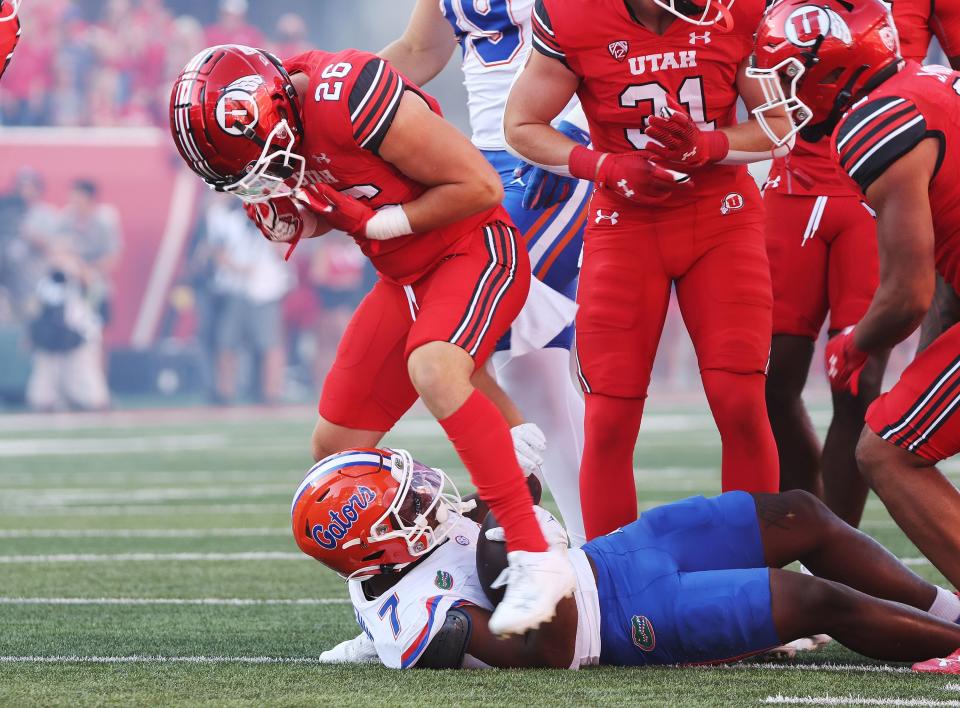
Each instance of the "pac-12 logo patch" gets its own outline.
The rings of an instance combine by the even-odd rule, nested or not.
[[[453,577],[448,571],[438,570],[436,575],[435,582],[436,587],[442,590],[450,590],[453,586]]]
[[[631,636],[633,644],[643,651],[653,651],[656,645],[655,635],[653,626],[650,620],[644,616],[638,615],[634,615],[631,621]]]
[[[222,130],[231,135],[238,136],[243,135],[245,128],[255,128],[259,120],[259,107],[254,97],[254,93],[263,83],[263,79],[258,75],[252,75],[238,79],[225,88],[218,101],[215,112],[217,121]]]
[[[466,546],[470,545],[470,541],[467,537],[462,535],[455,536],[455,542],[462,546]]]
[[[742,209],[745,203],[742,195],[738,193],[728,193],[723,199],[721,207],[721,213],[725,215],[733,211]]]
[[[623,62],[629,52],[629,42],[625,40],[620,40],[609,43],[608,49],[612,57],[619,62]]]

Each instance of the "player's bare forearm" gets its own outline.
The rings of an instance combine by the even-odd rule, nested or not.
[[[555,619],[524,635],[502,638],[493,634],[488,627],[490,612],[478,607],[467,607],[472,623],[472,631],[467,651],[472,656],[491,666],[502,668],[569,668],[574,654],[578,616],[576,600],[568,596],[557,605]]]
[[[533,51],[527,64],[515,81],[507,102],[504,118],[504,131],[506,140],[511,149],[529,162],[545,166],[567,166],[571,152],[577,143],[553,128],[550,123],[569,103],[579,84],[579,78],[558,60],[546,57]]]
[[[731,153],[755,153],[759,156],[768,157],[775,147],[751,114],[750,119],[742,123],[721,129],[729,138],[729,148]],[[747,62],[743,62],[738,71],[736,82],[738,91],[748,112],[766,102],[759,82],[746,77]],[[777,135],[786,135],[791,129],[790,119],[782,109],[767,112],[766,120]],[[786,153],[787,148],[781,148],[782,152]]]
[[[433,113],[415,93],[408,91],[403,97],[400,107],[380,150],[381,157],[413,180],[429,187],[422,195],[402,205],[414,234],[439,228],[498,205],[503,200],[503,188],[498,174],[466,137],[444,119]]]
[[[378,53],[383,58],[390,62],[395,68],[415,83],[421,86],[426,84],[442,71],[452,54],[456,45],[456,40],[450,26],[442,14],[437,0],[419,0],[403,35]]]
[[[855,329],[855,345],[863,351],[874,352],[890,348],[908,337],[920,324],[932,302],[935,286],[934,234],[928,191],[939,148],[935,140],[927,139],[888,168],[867,190],[867,199],[877,211],[877,229],[880,264],[880,284],[867,312]]]

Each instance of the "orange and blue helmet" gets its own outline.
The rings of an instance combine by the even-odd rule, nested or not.
[[[295,540],[301,550],[343,576],[358,579],[398,571],[428,553],[446,540],[462,509],[461,498],[454,484],[444,472],[414,461],[408,451],[385,449],[351,449],[329,456],[312,467],[298,487],[291,506],[292,529]]]

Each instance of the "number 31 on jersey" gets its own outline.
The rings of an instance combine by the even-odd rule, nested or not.
[[[657,81],[628,86],[620,95],[620,106],[627,108],[641,107],[646,109],[640,128],[630,128],[625,131],[627,140],[637,149],[642,149],[650,140],[644,133],[647,117],[651,115],[660,115],[668,106],[667,98],[671,93]],[[702,76],[691,76],[686,78],[680,86],[676,100],[685,107],[692,119],[704,130],[716,130],[716,121],[708,121],[706,117],[705,97]]]

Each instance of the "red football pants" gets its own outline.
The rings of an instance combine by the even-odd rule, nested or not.
[[[857,323],[866,312],[878,284],[878,258],[875,220],[860,198],[853,196],[811,196],[787,195],[768,189],[764,195],[767,216],[766,235],[774,298],[773,333],[801,336],[816,339],[829,311],[830,315],[829,331],[838,331]]]
[[[779,473],[776,449],[767,418],[764,394],[764,374],[769,356],[772,302],[769,268],[763,237],[763,214],[759,196],[752,182],[739,199],[704,199],[680,209],[638,210],[599,194],[595,196],[587,229],[578,298],[577,339],[580,378],[586,394],[585,450],[581,468],[581,492],[588,539],[636,520],[636,501],[632,470],[632,455],[655,354],[665,320],[671,287],[675,286],[681,313],[695,348],[707,396],[723,440],[723,490],[777,492]],[[618,500],[611,510],[610,499]]]

